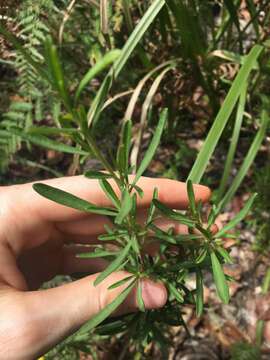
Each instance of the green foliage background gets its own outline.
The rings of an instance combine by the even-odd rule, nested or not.
[[[202,181],[216,189],[214,196],[222,208],[231,200],[237,191],[243,192],[255,190],[259,193],[254,220],[249,224],[259,234],[254,248],[262,252],[269,250],[268,229],[263,218],[269,214],[269,168],[266,164],[269,158],[269,149],[263,151],[261,144],[269,145],[267,125],[269,114],[269,75],[270,71],[269,50],[269,1],[246,1],[243,12],[243,1],[219,1],[175,0],[155,1],[160,8],[144,30],[137,46],[130,52],[124,45],[153,1],[105,1],[84,1],[44,0],[35,2],[26,0],[18,3],[1,5],[1,21],[21,42],[36,64],[44,69],[49,65],[44,42],[50,34],[57,49],[65,77],[65,84],[73,102],[79,84],[84,75],[97,64],[112,50],[125,48],[127,64],[115,62],[115,69],[107,72],[105,66],[83,89],[80,95],[81,106],[88,114],[98,144],[107,159],[114,158],[122,121],[131,119],[135,127],[130,163],[136,168],[149,143],[146,138],[156,125],[160,109],[165,107],[169,109],[168,123],[156,158],[157,170],[153,166],[150,173],[185,180],[189,176],[195,182],[199,181],[207,169]],[[1,39],[0,79],[0,90],[3,95],[0,104],[0,165],[4,180],[17,167],[34,168],[33,178],[43,178],[54,175],[81,173],[85,167],[85,159],[70,153],[59,158],[54,153],[52,162],[47,151],[35,146],[40,143],[40,134],[61,141],[62,147],[74,145],[73,121],[56,95],[57,89],[49,85],[23,55],[5,39]],[[255,44],[263,46],[262,53],[249,70],[245,58]],[[233,82],[242,64],[245,70],[237,83]],[[232,84],[236,84],[229,102],[224,100]],[[248,177],[244,184],[243,177],[253,173],[259,166],[261,175]],[[209,141],[200,153],[198,144],[205,139]],[[105,89],[103,100],[100,89]],[[73,350],[77,352],[76,341]],[[191,168],[197,158],[196,166]]]

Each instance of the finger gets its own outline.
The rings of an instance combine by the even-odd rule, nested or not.
[[[82,217],[82,213],[76,210],[57,204],[42,197],[33,190],[31,183],[12,187],[13,191],[18,192],[17,202],[22,205],[26,203],[34,214],[39,214],[44,220],[53,221],[71,221]],[[138,186],[142,188],[144,192],[144,196],[142,199],[138,197],[138,205],[141,207],[147,207],[151,201],[154,189],[158,188],[159,200],[168,206],[173,208],[182,209],[186,208],[188,204],[188,200],[186,184],[175,180],[150,178],[143,177],[138,181]],[[88,179],[82,176],[70,177],[52,179],[43,182],[47,184],[71,193],[100,206],[110,206],[111,204],[101,189],[97,180]],[[208,200],[210,196],[210,189],[201,185],[194,185],[194,189],[196,201],[200,200],[204,202]],[[114,182],[111,179],[110,181],[115,191],[119,196],[119,190]],[[29,198],[32,200],[29,205]]]
[[[34,333],[33,345],[31,346],[29,358],[39,355],[44,352],[75,331],[87,321],[103,309],[117,297],[126,287],[128,283],[108,291],[108,287],[114,283],[130,275],[124,271],[112,274],[96,287],[92,285],[98,274],[89,276],[83,279],[55,288],[41,291],[22,293],[22,300],[31,313],[31,317],[27,318],[27,327],[31,329]],[[142,286],[142,294],[146,308],[151,309],[162,307],[167,302],[167,294],[164,286],[149,280],[144,280]],[[136,295],[135,288],[118,310],[117,314],[125,313],[137,310]]]

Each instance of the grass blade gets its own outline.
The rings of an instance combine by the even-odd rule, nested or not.
[[[133,147],[130,158],[131,166],[134,170],[133,172],[136,173],[137,165],[137,161],[143,133],[146,126],[147,121],[153,98],[157,91],[159,87],[161,82],[167,73],[169,71],[174,67],[172,66],[168,66],[157,76],[150,88],[147,95],[142,107],[141,119],[140,120],[140,125],[138,133],[135,139]]]
[[[112,273],[120,269],[123,264],[129,252],[131,245],[131,243],[128,243],[126,246],[119,254],[115,259],[115,260],[111,262],[105,270],[100,273],[94,282],[95,287],[96,286],[99,284],[107,277]]]
[[[229,290],[227,282],[224,274],[223,269],[214,251],[213,250],[210,254],[214,279],[218,295],[222,301],[226,304],[228,304],[230,296],[229,295]]]
[[[121,49],[121,54],[114,64],[112,68],[104,80],[95,98],[88,114],[88,121],[89,127],[91,124],[95,125],[98,120],[101,111],[105,100],[105,97],[108,93],[112,83],[112,78],[116,79],[125,65],[134,50],[162,8],[165,4],[165,0],[155,0],[148,9],[140,21],[137,25],[125,44],[122,50]],[[96,114],[96,110],[100,110],[98,114]]]
[[[252,49],[247,57],[245,62],[235,79],[230,89],[220,110],[217,115],[213,125],[212,126],[205,141],[204,145],[197,158],[188,177],[191,180],[195,183],[200,182],[205,170],[221,136],[224,129],[243,88],[246,84],[249,75],[257,59],[263,50],[263,46],[255,45]]]
[[[114,71],[115,77],[117,77],[126,63],[139,42],[142,38],[162,8],[165,4],[165,0],[155,0],[148,9],[128,39],[128,40],[122,50],[122,54],[121,55],[116,62],[114,67]]]
[[[111,216],[117,215],[113,209],[99,207],[91,203],[76,196],[59,189],[53,187],[46,184],[40,183],[35,183],[32,188],[38,193],[44,197],[59,204],[72,208],[76,209],[80,211],[95,213],[97,214]]]
[[[238,172],[229,189],[221,201],[218,206],[218,211],[221,211],[232,198],[235,193],[239,187],[247,173],[255,158],[261,145],[266,133],[269,123],[269,116],[265,109],[262,112],[262,122],[261,126],[256,135],[251,146],[250,147],[248,152],[245,158],[243,163]]]
[[[159,145],[162,134],[167,120],[168,114],[168,109],[164,109],[161,114],[160,117],[155,133],[142,161],[139,167],[133,182],[133,184],[137,184],[136,183],[147,168],[151,161],[156,151],[156,150]]]
[[[221,237],[225,234],[230,230],[235,227],[238,223],[244,219],[252,206],[257,194],[253,194],[246,203],[245,205],[237,215],[219,231],[215,234],[215,238]]]

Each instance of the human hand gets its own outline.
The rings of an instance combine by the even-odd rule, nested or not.
[[[96,287],[92,285],[99,272],[104,269],[105,263],[99,259],[77,259],[76,254],[90,249],[82,245],[98,243],[98,235],[104,232],[104,224],[109,222],[107,218],[99,215],[87,214],[59,205],[40,196],[32,188],[32,184],[25,184],[0,188],[0,312],[1,316],[0,329],[0,359],[32,359],[45,352],[77,329],[116,298],[126,285],[109,290],[109,286],[127,276],[123,270],[112,274]],[[177,209],[185,209],[188,204],[186,185],[180,182],[164,179],[141,178],[138,184],[144,191],[144,198],[139,200],[139,222],[145,219],[145,210],[151,201],[154,188],[158,187],[159,199],[168,206]],[[78,176],[49,180],[45,183],[74,194],[95,204],[103,206],[111,205],[101,190],[97,181]],[[161,307],[166,303],[167,295],[165,287],[150,280],[144,280],[142,285],[144,302],[147,309]],[[72,274],[78,272],[93,273],[82,279],[47,290],[38,290],[42,283],[51,279],[58,274]],[[135,292],[133,290],[118,310],[117,314],[134,311],[137,307]],[[208,201],[211,191],[204,186],[194,185],[196,200]],[[162,228],[174,226],[176,232],[184,234],[187,230],[185,226],[174,224],[164,219],[160,219],[157,225]]]

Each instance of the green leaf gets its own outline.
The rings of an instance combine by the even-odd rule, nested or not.
[[[142,289],[141,282],[140,279],[137,283],[137,287],[136,296],[137,304],[139,308],[139,309],[141,312],[145,312],[145,306],[142,294]]]
[[[90,108],[87,115],[87,121],[89,128],[93,122],[94,126],[95,125],[99,118],[106,98],[108,94],[112,84],[112,79],[113,79],[112,75],[109,74],[105,79],[99,89],[94,99],[91,104]]]
[[[100,172],[102,171],[87,170],[84,174],[84,176],[90,179],[107,179],[112,178],[112,175],[108,173]]]
[[[149,227],[155,233],[155,237],[161,240],[163,240],[171,244],[177,244],[177,243],[174,236],[171,235],[160,229],[155,225],[154,224],[150,224]]]
[[[108,287],[108,290],[114,289],[124,284],[128,281],[132,279],[133,277],[134,279],[134,275],[132,275],[125,277],[125,278],[118,281]]]
[[[144,192],[139,186],[135,185],[133,185],[134,191],[135,189],[141,199],[142,198],[144,197]]]
[[[119,254],[115,259],[116,260],[112,261],[106,269],[100,273],[94,282],[95,287],[96,286],[100,283],[113,272],[117,271],[118,270],[122,267],[131,247],[131,243],[128,243],[126,246]]]
[[[183,302],[184,304],[184,299],[182,295],[175,287],[175,286],[170,283],[167,283],[168,288],[170,292],[175,298],[178,302],[182,304]]]
[[[147,218],[146,222],[147,226],[152,222],[154,217],[155,211],[155,205],[153,201],[153,200],[158,198],[158,189],[156,188],[154,188],[152,199],[148,212]]]
[[[262,115],[262,124],[255,137],[244,160],[242,165],[239,170],[236,176],[231,184],[229,189],[221,201],[218,206],[218,210],[221,211],[232,198],[235,193],[241,184],[248,171],[250,167],[253,163],[255,158],[264,139],[269,123],[269,116],[267,112],[263,108]]]
[[[245,205],[237,215],[227,224],[219,231],[216,233],[214,237],[217,238],[221,237],[231,229],[235,227],[238,223],[244,219],[252,206],[257,194],[255,194],[257,193],[253,194],[245,204]]]
[[[119,209],[121,206],[120,200],[118,198],[112,187],[108,181],[104,178],[99,180],[99,183],[102,189],[105,194],[111,201],[114,205],[115,207]]]
[[[59,59],[57,49],[55,45],[53,43],[51,37],[47,37],[45,43],[45,50],[49,68],[53,79],[54,85],[54,86],[58,92],[64,103],[67,109],[71,112],[72,108],[72,102],[65,83],[66,82],[64,76],[62,66]]]
[[[188,180],[187,183],[187,190],[189,201],[189,205],[191,212],[193,216],[196,216],[197,212],[196,207],[195,196],[193,186],[193,184],[191,180]]]
[[[87,259],[92,258],[106,257],[111,256],[115,256],[119,254],[119,252],[112,252],[99,249],[97,250],[92,252],[84,253],[77,254],[76,257],[81,258]]]
[[[176,211],[169,208],[163,204],[158,200],[157,199],[153,199],[153,202],[155,206],[162,214],[171,219],[174,220],[178,221],[190,227],[194,227],[194,222],[184,215],[179,212]]]
[[[217,247],[216,248],[216,249],[221,256],[222,256],[226,263],[231,264],[233,264],[233,260],[230,255],[227,251],[227,250],[219,246]]]
[[[135,177],[133,181],[133,184],[135,184],[147,168],[151,161],[153,157],[160,142],[161,136],[163,132],[164,127],[167,120],[168,114],[168,109],[164,109],[161,114],[160,117],[155,133],[149,146],[140,165],[138,169]]]
[[[137,238],[135,234],[132,234],[130,237],[130,239],[132,247],[136,254],[140,254],[140,250]]]
[[[89,70],[84,76],[80,82],[77,89],[75,96],[75,101],[77,102],[81,94],[81,93],[90,82],[95,77],[101,72],[116,61],[119,57],[121,55],[121,51],[118,49],[114,49],[110,51],[100,60],[91,68]]]
[[[231,114],[243,88],[246,84],[249,75],[256,61],[263,49],[263,46],[255,45],[252,49],[248,55],[244,64],[241,68],[230,89],[219,112],[218,113],[205,141],[204,145],[197,158],[193,166],[188,178],[195,183],[199,183],[202,177],[210,159],[214,151],[226,125]]]
[[[110,216],[115,216],[116,214],[114,210],[109,208],[105,208],[99,207],[89,202],[67,192],[53,187],[42,183],[35,183],[33,186],[34,190],[42,196],[59,204],[82,211],[87,212]]]
[[[71,154],[88,155],[88,153],[78,148],[67,145],[50,139],[42,135],[33,135],[26,132],[22,132],[22,130],[17,128],[10,128],[9,127],[8,132],[14,135],[18,136],[24,140],[32,143],[41,147],[58,151]]]
[[[130,120],[129,120],[124,123],[124,124],[122,132],[121,139],[117,153],[117,161],[119,168],[120,172],[125,176],[127,175],[128,171],[129,154],[131,145],[131,136],[132,124]]]
[[[155,0],[148,9],[142,18],[139,22],[123,47],[121,55],[116,62],[114,66],[114,72],[116,78],[123,68],[141,39],[142,39],[144,35],[162,8],[165,4],[165,0]]]
[[[78,334],[82,334],[90,331],[98,325],[103,321],[118,308],[121,303],[125,300],[133,288],[136,282],[136,280],[135,280],[125,288],[115,299],[96,315],[90,319],[87,323],[82,326],[78,332]]]
[[[203,286],[203,280],[202,273],[200,269],[197,269],[196,272],[196,314],[199,318],[202,315],[203,311],[203,305],[204,307],[203,299],[203,295],[204,291]]]
[[[137,25],[132,33],[129,37],[121,51],[120,57],[117,59],[106,77],[103,82],[91,106],[90,110],[88,114],[88,121],[89,127],[91,124],[95,125],[99,119],[102,108],[105,101],[105,98],[109,91],[112,84],[112,79],[116,79],[125,65],[134,50],[160,11],[165,4],[165,0],[155,0],[153,2]]]
[[[119,212],[115,220],[116,225],[117,224],[121,224],[126,216],[129,214],[132,208],[132,199],[127,189],[124,189],[122,196],[121,205],[121,207]]]
[[[224,274],[223,269],[214,251],[213,250],[210,254],[214,279],[217,291],[218,294],[221,300],[226,304],[228,304],[230,298],[228,285]]]

